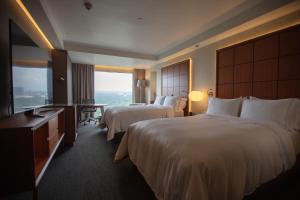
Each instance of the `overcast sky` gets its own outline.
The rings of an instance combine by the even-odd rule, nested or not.
[[[132,74],[130,73],[121,73],[103,72],[95,71],[95,90],[98,91],[124,91],[128,92],[132,91]]]

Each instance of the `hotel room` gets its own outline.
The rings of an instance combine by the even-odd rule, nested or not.
[[[87,200],[91,199],[112,200],[152,199],[165,200],[231,200],[300,199],[300,0],[173,0],[167,1],[145,0],[0,0],[0,7],[0,149],[0,200]]]

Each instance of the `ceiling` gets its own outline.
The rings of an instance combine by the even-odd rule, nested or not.
[[[86,10],[83,5],[84,0],[40,0],[41,5],[60,42],[61,47],[69,51],[72,62],[86,63],[104,65],[122,66],[142,68],[147,68],[152,66],[160,60],[186,49],[212,36],[231,28],[235,27],[234,18],[238,25],[286,4],[292,1],[286,0],[185,0],[90,0],[93,5],[91,10]]]

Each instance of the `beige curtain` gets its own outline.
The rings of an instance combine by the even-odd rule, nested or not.
[[[145,91],[145,87],[137,87],[137,80],[145,80],[145,70],[143,69],[135,69],[133,75],[133,93],[134,93],[133,96],[134,99],[132,100],[136,103],[144,103],[146,102]]]
[[[94,65],[82,64],[72,64],[72,70],[73,90],[73,102],[78,104],[83,102],[82,101],[82,100],[87,99],[94,99]]]

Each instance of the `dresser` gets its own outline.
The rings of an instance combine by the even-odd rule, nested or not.
[[[65,137],[65,108],[54,107],[56,108],[44,108],[38,113],[44,117],[39,117],[22,113],[20,113],[8,118],[0,120],[0,156],[1,160],[0,169],[0,197],[10,194],[23,192],[31,190],[33,199],[37,199],[38,195],[37,190],[39,183],[55,153]]]

